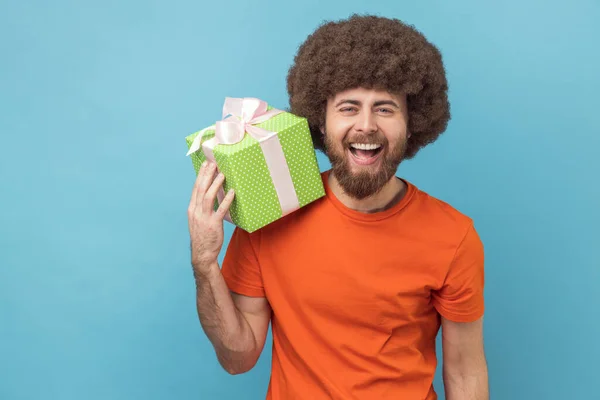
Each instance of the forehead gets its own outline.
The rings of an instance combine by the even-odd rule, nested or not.
[[[329,99],[329,102],[336,102],[342,99],[356,100],[365,103],[378,101],[383,100],[392,100],[401,101],[403,96],[398,94],[394,94],[384,89],[353,88],[339,92],[334,96]]]

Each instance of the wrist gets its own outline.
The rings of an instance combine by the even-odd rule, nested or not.
[[[195,281],[197,286],[211,280],[216,274],[216,272],[220,271],[217,261],[205,263],[199,263],[193,264],[193,273]]]

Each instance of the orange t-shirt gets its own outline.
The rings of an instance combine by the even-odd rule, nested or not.
[[[319,399],[382,399],[432,400],[437,398],[432,384],[436,367],[435,339],[440,327],[440,315],[457,322],[474,321],[483,315],[484,258],[483,247],[470,219],[443,202],[430,196],[406,181],[408,189],[402,200],[391,208],[382,212],[367,214],[346,208],[334,195],[327,184],[328,171],[322,174],[326,190],[326,196],[251,234],[236,228],[228,247],[221,271],[231,290],[242,295],[267,298],[272,308],[272,332],[273,336],[272,369],[267,398],[272,400]]]

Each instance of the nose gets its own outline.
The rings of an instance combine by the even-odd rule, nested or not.
[[[355,128],[357,132],[360,132],[364,134],[369,134],[377,132],[377,125],[375,116],[371,112],[367,111],[368,112],[362,112],[358,114],[357,118],[358,118],[355,124]]]

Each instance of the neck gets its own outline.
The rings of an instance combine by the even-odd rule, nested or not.
[[[372,213],[384,211],[392,207],[396,204],[403,198],[407,188],[405,183],[401,180],[394,176],[386,183],[382,189],[373,195],[361,200],[352,197],[345,193],[343,189],[339,184],[332,170],[327,181],[333,193],[339,201],[347,207],[353,210],[366,213]]]

